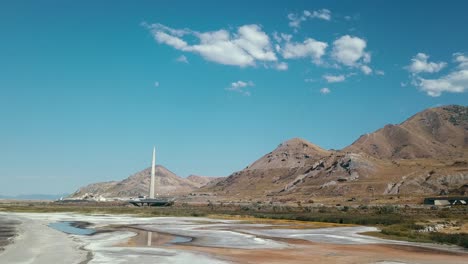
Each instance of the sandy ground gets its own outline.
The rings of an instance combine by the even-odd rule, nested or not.
[[[47,214],[11,214],[0,213],[0,218],[6,215],[11,219],[21,220],[20,231],[14,244],[7,246],[5,251],[0,254],[0,263],[136,263],[188,263],[193,264],[208,263],[361,263],[467,263],[468,255],[467,251],[458,247],[429,244],[420,244],[387,240],[360,235],[357,233],[376,230],[371,227],[351,226],[313,229],[305,228],[298,229],[294,224],[275,223],[248,223],[240,221],[203,218],[172,217],[145,218],[130,216],[102,215],[83,215],[67,213]],[[70,235],[51,229],[46,225],[59,221],[83,221],[91,223],[90,227],[102,231],[90,236]]]

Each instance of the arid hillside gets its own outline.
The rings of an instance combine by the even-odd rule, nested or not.
[[[283,198],[287,200],[340,196],[349,197],[369,197],[383,195],[404,195],[411,196],[448,194],[461,195],[465,194],[468,184],[468,107],[460,106],[446,106],[424,110],[399,125],[388,125],[374,132],[360,137],[356,142],[340,151],[327,151],[302,139],[293,139],[285,142],[273,151],[262,157],[244,170],[234,173],[216,184],[201,188],[198,192],[211,194],[217,197],[264,199]]]
[[[425,158],[456,159],[463,158],[468,146],[468,107],[453,105],[428,109],[413,116],[404,122],[398,125],[388,125],[372,133],[361,136],[358,140],[348,147],[343,150],[346,152],[365,153],[381,159],[404,159]]]

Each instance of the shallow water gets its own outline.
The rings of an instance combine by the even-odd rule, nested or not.
[[[176,244],[181,244],[190,242],[194,239],[192,237],[184,236],[180,236],[176,235],[144,230],[130,228],[126,228],[123,230],[127,230],[136,233],[136,235],[128,240],[123,246],[138,247],[155,247],[168,246]]]
[[[167,244],[187,243],[190,242],[193,240],[191,237],[176,236]]]
[[[85,228],[81,228],[73,226],[75,222],[67,221],[63,221],[59,222],[51,223],[48,226],[59,231],[69,234],[80,235],[91,235],[95,233],[96,233],[96,231],[92,229]]]

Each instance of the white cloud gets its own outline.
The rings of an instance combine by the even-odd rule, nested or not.
[[[253,87],[254,85],[255,84],[251,81],[250,81],[245,82],[240,80],[236,82],[232,82],[228,88],[226,88],[226,90],[240,93],[246,96],[250,96],[251,95],[250,91],[247,90],[248,87]]]
[[[218,31],[201,33],[197,33],[196,36],[200,39],[200,43],[196,45],[190,46],[186,51],[194,52],[199,54],[206,60],[222,64],[238,66],[242,67],[255,65],[255,59],[248,53],[240,47],[235,44],[230,38],[230,33],[225,30],[220,30]]]
[[[344,35],[333,42],[332,58],[343,65],[356,67],[360,65],[360,59],[364,63],[369,63],[371,59],[370,54],[365,51],[367,44],[365,40],[358,37],[353,37],[348,35]]]
[[[323,77],[328,83],[332,83],[341,82],[345,81],[346,77],[343,75],[324,75]]]
[[[179,56],[176,60],[178,62],[184,63],[188,64],[189,62],[186,56],[184,55]]]
[[[264,33],[258,25],[244,25],[238,29],[238,37],[232,41],[241,48],[251,55],[254,59],[264,61],[276,61],[277,59],[275,54],[272,49],[269,37]]]
[[[284,62],[279,62],[281,63],[277,63],[275,66],[276,69],[282,71],[284,71],[288,69],[288,64]]]
[[[451,70],[448,74],[432,79],[419,77],[418,73],[425,72],[433,73],[439,71],[447,65],[443,62],[437,63],[427,62],[428,56],[422,53],[418,53],[412,60],[413,63],[406,68],[414,74],[411,83],[422,91],[426,92],[429,96],[436,97],[440,96],[443,92],[458,93],[468,91],[468,58],[462,54],[458,53],[453,54],[455,63],[459,64]],[[416,59],[418,61],[416,66],[412,67],[415,63]]]
[[[320,93],[323,94],[328,94],[332,91],[330,89],[325,87],[325,88],[320,89]]]
[[[437,79],[431,79],[417,78],[416,84],[422,91],[426,92],[429,96],[436,97],[440,96],[443,92],[460,93],[464,92],[468,90],[468,69],[462,69],[460,70],[456,70],[448,74]]]
[[[275,54],[272,50],[270,40],[266,33],[262,31],[258,25],[243,25],[238,30],[239,37],[233,41],[238,46],[243,49],[247,52],[253,57],[258,60],[269,61],[276,61],[277,59]]]
[[[235,34],[223,29],[217,31],[205,32],[198,32],[186,29],[175,29],[159,24],[142,24],[149,29],[158,43],[165,44],[182,51],[196,53],[202,56],[206,60],[222,64],[244,67],[249,66],[254,66],[256,61],[273,62],[277,60],[276,55],[271,46],[270,40],[266,33],[261,30],[260,26],[256,25],[246,25],[239,27]],[[199,43],[195,44],[190,44],[182,38],[188,35],[193,36],[198,39]]]
[[[280,48],[280,52],[285,59],[291,59],[311,57],[315,64],[316,63],[320,63],[321,58],[325,53],[325,51],[328,45],[327,43],[318,41],[311,38],[307,38],[303,43],[291,42],[287,41],[284,47]]]
[[[307,78],[303,80],[305,81],[303,82],[309,83],[317,81],[316,80],[312,78]]]
[[[219,64],[243,67],[253,67],[257,66],[284,71],[289,69],[288,60],[297,59],[310,59],[314,64],[326,67],[340,68],[345,65],[350,68],[361,69],[365,74],[369,74],[373,71],[370,67],[371,55],[366,49],[367,44],[365,40],[348,35],[341,36],[333,42],[333,49],[328,53],[328,43],[310,38],[297,42],[292,40],[293,36],[289,34],[274,32],[269,36],[259,25],[253,24],[241,26],[233,30],[221,29],[216,31],[200,32],[189,29],[176,29],[160,24],[148,24],[141,24],[148,29],[158,43],[164,44],[184,52],[197,54],[206,60]],[[312,11],[304,11],[301,16],[326,20],[331,19],[331,12],[326,9]],[[189,63],[186,55],[181,55],[175,60],[182,63]]]
[[[157,87],[161,86],[160,85],[160,84],[157,80],[155,83],[154,81],[154,86]]]
[[[371,74],[373,70],[368,66],[366,65],[362,65],[360,68],[362,72],[366,75],[370,75]]]
[[[422,73],[420,72],[433,73],[438,72],[448,65],[444,62],[437,62],[439,63],[432,62],[428,62],[429,56],[423,53],[419,53],[411,59],[412,63],[405,68],[411,73],[415,74]]]
[[[302,22],[303,22],[309,19],[320,19],[328,21],[332,20],[331,19],[331,11],[327,9],[322,9],[318,10],[314,10],[314,11],[305,10],[301,13],[303,14],[299,14],[289,13],[287,17],[289,21],[288,25],[293,28],[296,33],[299,28],[300,28]]]
[[[187,48],[188,44],[184,41],[178,37],[173,36],[161,31],[156,31],[158,32],[154,32],[154,36],[157,42],[158,41],[159,43],[163,43],[173,47],[180,50],[183,50]]]

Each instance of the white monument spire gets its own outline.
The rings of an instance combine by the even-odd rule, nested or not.
[[[150,187],[149,198],[152,199],[156,197],[154,197],[155,189],[155,160],[156,156],[155,151],[155,146],[153,149],[152,163],[151,172],[151,178]]]

